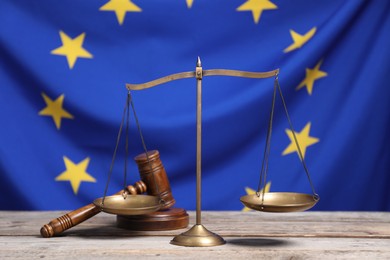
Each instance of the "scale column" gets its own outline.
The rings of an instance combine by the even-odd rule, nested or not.
[[[196,224],[192,228],[185,232],[175,237],[171,240],[171,244],[182,246],[199,247],[216,246],[225,244],[224,239],[218,235],[206,229],[201,223],[201,155],[202,133],[202,81],[203,73],[200,58],[198,57],[196,66],[195,75],[197,82],[197,112],[196,121],[197,131],[196,164]]]
[[[197,196],[196,201],[196,224],[201,226],[201,163],[202,157],[201,159],[202,139],[202,76],[203,76],[200,58],[198,56],[196,67],[197,92],[197,106],[196,121],[197,129],[196,136],[197,134],[196,153],[196,192]]]

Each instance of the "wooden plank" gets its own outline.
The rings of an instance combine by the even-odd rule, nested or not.
[[[169,243],[172,237],[188,229],[157,232],[136,232],[116,228],[116,219],[114,215],[101,214],[69,230],[59,237],[49,238],[41,238],[39,234],[40,227],[55,218],[60,216],[67,212],[26,212],[0,211],[0,259],[26,259],[37,258],[60,259],[89,259],[97,257],[101,259],[138,258],[150,258],[158,256],[162,259],[199,259],[210,258],[215,259],[242,258],[331,259],[390,259],[390,212],[309,212],[282,214],[251,212],[202,212],[202,222],[208,229],[221,235],[227,241],[226,245],[202,248],[197,248],[174,246]],[[195,212],[189,212],[191,227],[195,220]]]
[[[207,211],[202,213],[202,223],[210,230],[224,237],[333,237],[356,238],[390,238],[390,212],[306,212],[281,214],[273,213],[249,212],[217,211],[212,212]],[[65,211],[37,212],[32,211],[24,212],[2,211],[0,214],[0,236],[39,236],[40,227],[44,224],[48,223],[51,219],[56,218],[66,213]],[[137,232],[116,228],[116,216],[104,213],[100,214],[85,222],[65,232],[64,236],[116,236],[120,237],[135,236],[167,236],[171,237],[185,231],[186,229],[179,230],[163,231]],[[190,227],[195,223],[195,212],[190,211]]]
[[[239,259],[252,258],[265,259],[341,259],[390,259],[390,240],[384,239],[340,238],[263,238],[246,237],[244,238],[226,237],[227,244],[221,246],[197,248],[185,247],[171,245],[169,237],[96,237],[59,237],[47,239],[32,236],[12,237],[0,236],[0,259],[36,259],[40,258],[51,259],[108,259],[139,258],[146,259],[158,256],[161,259],[226,259],[230,258]]]

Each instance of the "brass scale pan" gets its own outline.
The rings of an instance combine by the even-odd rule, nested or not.
[[[273,212],[284,212],[303,211],[312,208],[320,198],[315,195],[287,192],[272,192],[260,193],[243,196],[239,199],[245,206],[256,211]],[[112,214],[127,215],[138,215],[147,214],[159,210],[161,207],[160,199],[156,196],[144,195],[129,195],[125,197],[121,195],[105,196],[103,204],[103,198],[96,199],[93,203],[100,208],[104,212]],[[196,77],[195,72],[183,72],[174,74],[142,84],[126,84],[127,90],[139,90],[148,88],[178,79]],[[220,69],[215,70],[203,70],[203,76],[223,75],[254,78],[263,78],[270,77],[277,74],[279,70],[262,73],[258,73],[239,71]]]
[[[313,207],[318,201],[319,197],[315,195],[299,193],[287,192],[271,192],[263,193],[261,192],[257,194],[248,195],[240,197],[240,201],[247,207],[254,210],[268,212],[285,212],[304,211],[309,209]]]
[[[100,207],[102,211],[108,213],[112,214],[125,215],[141,215],[151,213],[156,211],[161,208],[160,198],[156,196],[146,195],[127,195],[127,197],[120,195],[115,195],[111,196],[104,197],[104,204],[103,202],[103,198],[99,198],[93,201],[94,205]]]

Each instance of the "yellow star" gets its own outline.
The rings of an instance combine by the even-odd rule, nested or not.
[[[60,31],[60,37],[63,45],[62,46],[51,51],[51,54],[58,55],[66,56],[70,70],[74,67],[77,58],[91,58],[93,57],[91,53],[90,53],[82,47],[85,37],[85,33],[80,34],[80,35],[73,39],[68,36],[64,32]]]
[[[252,11],[252,13],[255,23],[258,23],[261,15],[264,10],[277,9],[277,7],[275,4],[268,0],[247,0],[247,2],[246,2],[237,8],[237,11]]]
[[[296,32],[292,30],[290,30],[290,33],[293,40],[293,43],[285,49],[284,50],[285,53],[289,52],[302,47],[303,45],[313,37],[316,31],[316,27],[313,27],[312,29],[305,34],[303,35],[301,35]]]
[[[61,125],[61,119],[64,118],[73,119],[73,116],[64,109],[63,110],[64,93],[60,96],[54,101],[47,96],[46,94],[42,93],[42,96],[46,104],[46,107],[39,112],[39,115],[46,116],[52,116],[52,117],[57,129],[60,129]]]
[[[113,11],[116,13],[117,19],[120,25],[122,25],[124,21],[125,16],[127,12],[140,12],[143,10],[129,0],[110,0],[109,2],[99,8],[100,11]]]
[[[322,60],[318,62],[316,66],[312,69],[307,68],[306,71],[306,76],[305,78],[299,85],[296,89],[297,90],[301,89],[302,87],[306,86],[307,90],[309,95],[311,95],[313,91],[314,81],[323,77],[327,76],[327,73],[323,71],[319,70],[320,67],[322,63]]]
[[[66,171],[62,172],[62,173],[54,179],[57,181],[70,181],[74,194],[77,194],[80,184],[82,181],[89,182],[96,182],[95,178],[94,178],[86,172],[90,159],[89,157],[88,157],[79,163],[77,164],[73,163],[70,159],[65,156],[63,157],[66,168]]]
[[[246,187],[245,190],[247,194],[248,195],[252,195],[256,193],[256,191],[248,187]],[[265,187],[265,191],[264,192],[266,193],[270,191],[271,183],[272,182],[268,182]],[[252,210],[250,208],[246,207],[245,207],[241,210],[245,212]],[[258,192],[263,192],[263,189],[262,189]]]
[[[195,0],[186,0],[186,1],[188,8],[191,8],[193,4],[193,1]]]
[[[301,151],[302,153],[303,158],[305,158],[305,155],[307,147],[319,142],[319,139],[314,137],[309,136],[309,134],[311,126],[311,122],[309,122],[300,133],[295,132],[295,135]],[[302,158],[299,155],[298,149],[295,142],[292,131],[288,129],[286,129],[286,133],[288,136],[291,142],[287,148],[283,151],[282,155],[286,155],[294,152],[298,152],[297,153],[300,159]]]

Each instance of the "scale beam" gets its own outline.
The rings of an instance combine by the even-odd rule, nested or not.
[[[212,69],[208,70],[203,70],[203,77],[208,76],[230,76],[234,77],[255,78],[268,78],[273,77],[279,74],[279,69],[274,70],[266,72],[251,72],[235,70],[219,69]],[[196,78],[196,71],[190,71],[188,72],[184,72],[173,74],[153,80],[145,83],[137,84],[133,84],[127,83],[125,87],[129,90],[141,90],[150,88],[172,81],[180,79],[191,78]]]

